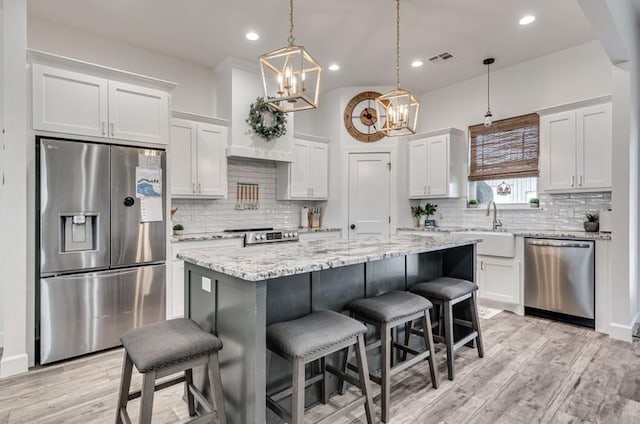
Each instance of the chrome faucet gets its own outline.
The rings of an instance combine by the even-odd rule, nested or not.
[[[497,207],[496,203],[493,200],[488,203],[487,212],[486,216],[489,216],[490,214],[491,205],[493,204],[494,209],[493,218],[493,231],[495,231],[500,227],[502,227],[502,222],[498,219],[497,218]]]

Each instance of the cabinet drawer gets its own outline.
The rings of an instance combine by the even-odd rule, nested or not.
[[[243,246],[243,238],[234,238],[230,239],[213,240],[199,241],[195,241],[177,242],[173,243],[172,248],[172,258],[177,260],[177,255],[180,251],[192,249],[208,248],[231,247],[238,247],[238,248]]]

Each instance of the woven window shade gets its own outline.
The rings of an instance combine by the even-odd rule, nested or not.
[[[471,138],[470,147],[470,181],[527,177],[539,177],[538,163],[539,149],[539,114],[529,114],[522,116],[496,121],[488,128],[481,124],[469,127],[469,133]]]

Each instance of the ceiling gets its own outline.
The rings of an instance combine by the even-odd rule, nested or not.
[[[490,56],[496,57],[495,69],[508,66],[592,40],[594,35],[576,0],[401,0],[401,86],[419,93],[454,83],[487,72],[481,60]],[[214,67],[229,55],[256,61],[260,55],[285,45],[288,35],[288,0],[237,0],[225,1],[203,0],[28,0],[29,16],[86,31],[108,38],[208,66]],[[303,45],[324,67],[322,91],[345,86],[371,86],[392,85],[395,81],[395,2],[387,0],[296,0],[295,5],[295,43]],[[451,61],[437,64],[429,63],[428,58],[446,51],[455,56]],[[519,26],[518,21],[524,14],[534,14],[537,20],[529,26]],[[250,30],[258,32],[262,38],[256,42],[245,40],[245,33]],[[416,58],[424,59],[423,68],[412,68],[409,63]],[[325,68],[332,62],[340,64],[341,70],[332,73]]]

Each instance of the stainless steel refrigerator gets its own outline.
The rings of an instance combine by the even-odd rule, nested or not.
[[[36,331],[40,363],[44,364],[116,346],[122,333],[129,329],[165,319],[165,291],[166,219],[164,215],[165,195],[165,159],[163,150],[147,149],[38,137],[38,181],[37,202],[38,206],[39,282],[37,289],[37,326]],[[151,192],[140,183],[141,169],[160,177]],[[150,211],[148,205],[156,209]]]

